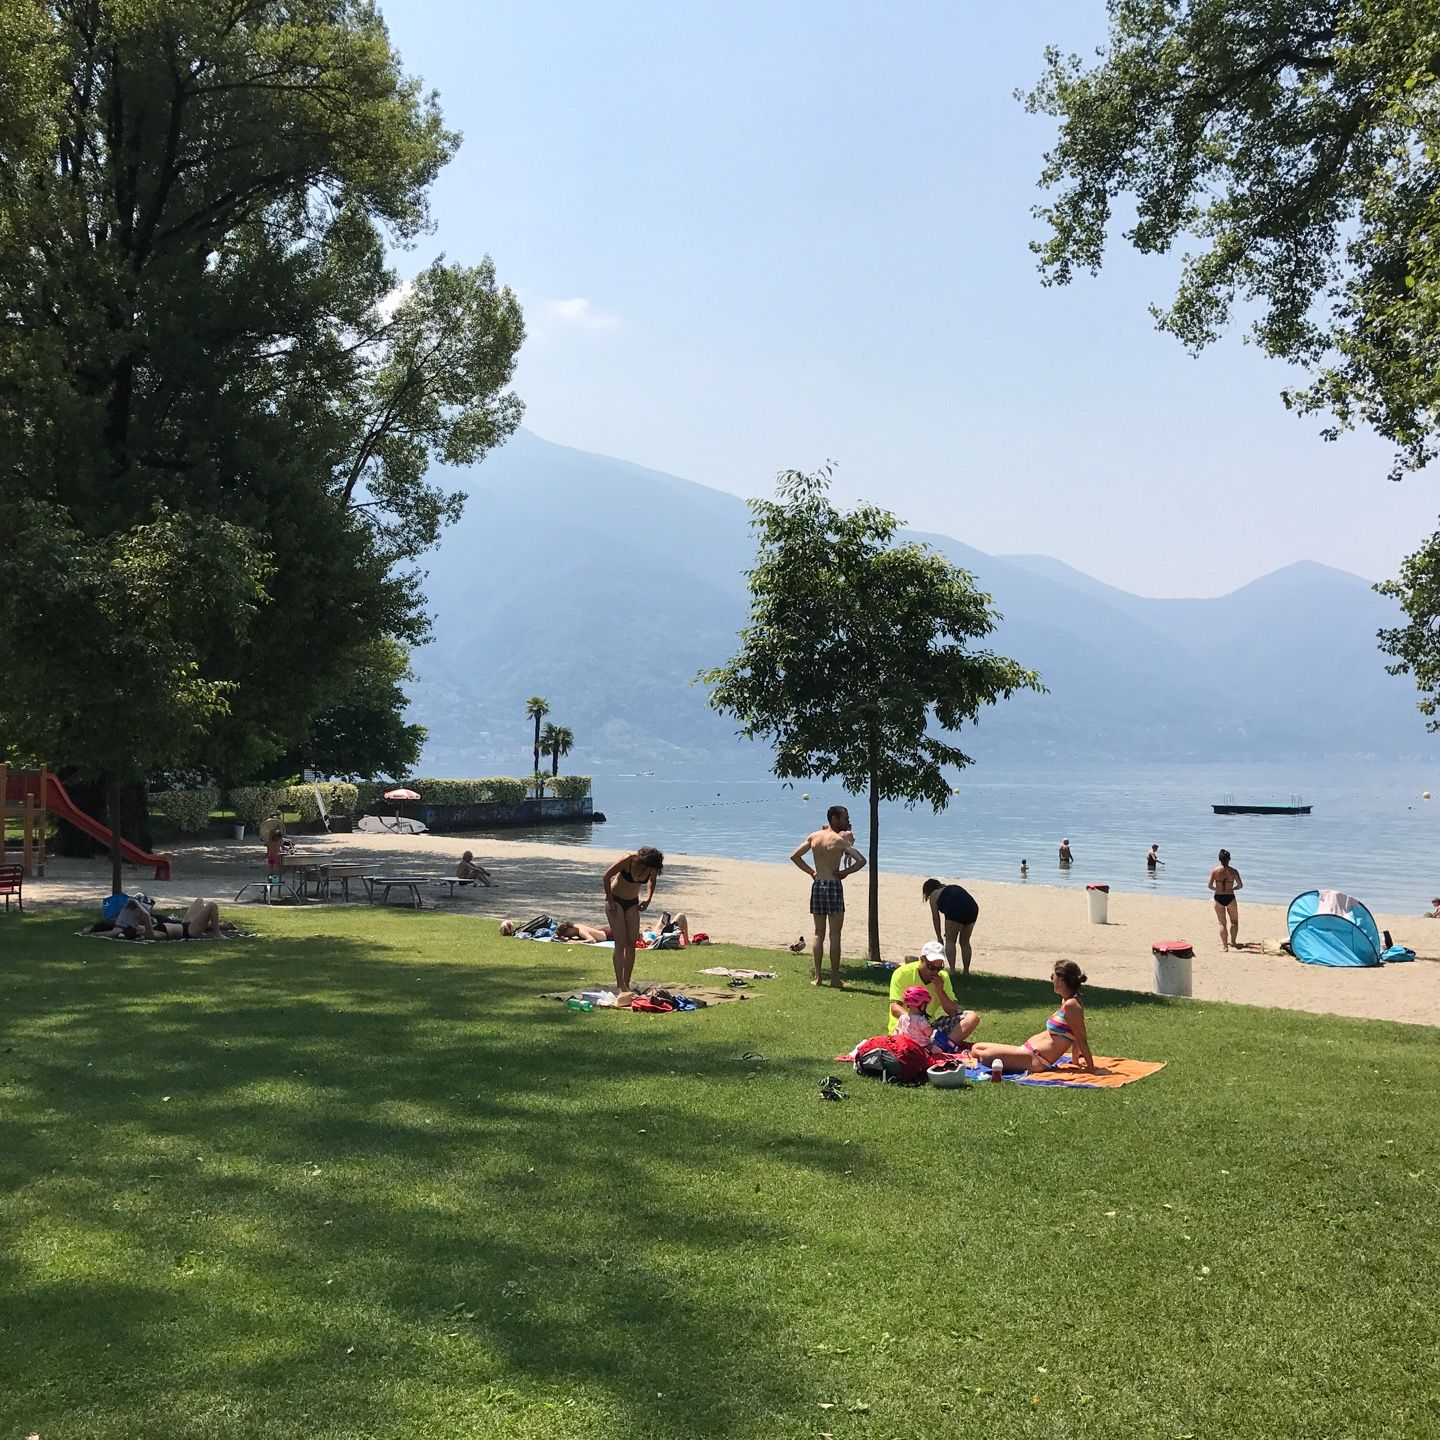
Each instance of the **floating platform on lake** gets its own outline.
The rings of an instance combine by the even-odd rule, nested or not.
[[[1214,814],[1236,815],[1240,814],[1263,815],[1306,815],[1311,813],[1312,808],[1309,804],[1264,805],[1233,803],[1217,803],[1212,806]]]

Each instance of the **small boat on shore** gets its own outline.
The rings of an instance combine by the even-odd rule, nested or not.
[[[1212,804],[1212,811],[1218,815],[1307,815],[1311,813],[1312,805],[1300,803],[1299,798],[1292,796],[1290,804],[1249,804],[1230,801]]]

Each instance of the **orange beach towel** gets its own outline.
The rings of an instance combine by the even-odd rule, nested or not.
[[[1150,1062],[1118,1057],[1098,1056],[1094,1057],[1096,1071],[1087,1071],[1068,1063],[1057,1069],[1024,1076],[1023,1081],[1030,1084],[1098,1088],[1117,1088],[1145,1078],[1164,1068],[1165,1062]]]

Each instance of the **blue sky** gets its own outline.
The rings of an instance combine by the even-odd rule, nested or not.
[[[989,553],[1047,553],[1123,588],[1156,595],[1219,594],[1294,559],[1315,559],[1379,579],[1436,526],[1433,477],[1387,482],[1388,449],[1367,436],[1324,444],[1315,423],[1288,415],[1278,394],[1291,375],[1232,336],[1197,360],[1154,328],[1146,307],[1171,295],[1175,264],[1116,249],[1101,276],[1061,290],[1043,288],[1027,245],[1039,232],[1030,212],[1051,122],[1026,115],[1012,93],[1037,78],[1045,44],[1087,52],[1103,39],[1103,0],[1031,0],[1027,3],[774,3],[391,0],[382,7],[407,68],[439,91],[447,120],[466,140],[434,192],[435,235],[399,265],[410,269],[438,249],[463,262],[488,254],[525,303],[529,335],[517,376],[530,428],[546,438],[642,463],[743,495],[769,493],[776,470],[837,461],[837,496],[885,503],[913,527],[951,534]]]

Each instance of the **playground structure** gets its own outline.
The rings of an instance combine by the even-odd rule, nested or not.
[[[22,823],[21,866],[26,878],[45,874],[45,842],[49,811],[53,813],[108,848],[112,839],[111,830],[75,805],[62,783],[47,767],[29,770],[13,769],[0,761],[0,819],[20,818]],[[122,857],[126,863],[154,867],[154,879],[169,880],[171,872],[171,856],[150,853],[122,838],[120,844]],[[4,856],[3,826],[0,826],[0,862]]]

